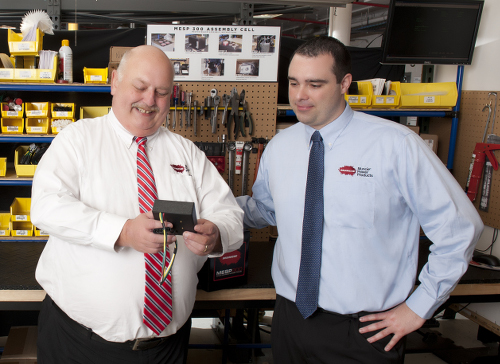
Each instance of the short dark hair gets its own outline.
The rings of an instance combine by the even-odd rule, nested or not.
[[[319,36],[307,41],[298,47],[292,55],[292,60],[295,55],[300,55],[308,57],[317,57],[321,55],[328,54],[332,56],[334,61],[332,71],[336,78],[338,83],[340,83],[346,74],[351,73],[351,56],[345,45],[337,39],[329,36]]]

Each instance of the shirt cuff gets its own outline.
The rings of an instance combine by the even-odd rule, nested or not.
[[[102,212],[98,220],[97,228],[92,238],[92,245],[98,248],[105,250],[111,251],[115,251],[115,244],[122,230],[124,225],[128,219],[124,217],[116,215]]]
[[[433,317],[435,311],[446,301],[447,297],[443,300],[437,300],[431,297],[426,293],[424,288],[420,284],[417,288],[406,301],[407,306],[414,312],[419,316],[424,319],[429,319]]]

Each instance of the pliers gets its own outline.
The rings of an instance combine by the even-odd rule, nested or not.
[[[240,95],[240,105],[243,109],[243,110],[239,112],[239,122],[236,124],[235,129],[235,140],[238,136],[239,131],[243,137],[246,137],[245,128],[245,120],[248,120],[249,132],[250,135],[254,134],[253,133],[253,121],[250,113],[248,110],[248,104],[245,100],[245,90],[242,90],[241,94]]]
[[[239,96],[237,91],[237,87],[233,88],[230,95],[231,101],[231,111],[228,117],[227,126],[228,137],[230,137],[231,133],[231,123],[233,119],[235,124],[235,129],[236,131],[236,126],[238,123],[238,116],[239,100]]]

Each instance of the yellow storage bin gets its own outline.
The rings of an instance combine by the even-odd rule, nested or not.
[[[7,134],[23,134],[24,128],[24,119],[22,118],[3,118],[2,117],[1,122],[2,133]]]
[[[4,105],[8,105],[8,103],[2,102],[1,104],[2,110],[1,112],[2,118],[23,118],[24,114],[24,103],[18,106],[21,106],[21,110],[20,111],[10,110],[3,110]]]
[[[401,97],[400,108],[450,108],[455,106],[457,101],[458,95],[457,86],[455,82],[445,82],[441,83],[401,83]]]
[[[51,117],[54,118],[61,118],[70,119],[74,118],[74,114],[75,104],[73,103],[52,103],[51,106]],[[59,110],[60,108],[64,108],[64,110]]]
[[[48,134],[49,130],[50,120],[50,118],[26,118],[25,122],[26,130],[27,134]]]
[[[11,221],[16,222],[21,222],[19,221],[27,222],[31,221],[30,218],[31,198],[23,198],[19,197],[14,199],[10,207]]]
[[[49,236],[49,233],[45,231],[39,229],[35,226],[33,224],[34,234],[36,236]]]
[[[10,223],[11,231],[11,236],[16,236],[21,237],[32,236],[33,234],[33,224],[30,222],[11,221]]]
[[[14,163],[16,174],[19,177],[33,177],[35,173],[37,165],[29,165],[19,164],[19,161],[29,148],[29,146],[20,146],[15,149]]]
[[[371,107],[394,108],[398,107],[400,103],[401,93],[401,82],[391,82],[390,90],[395,94],[391,95],[373,95],[372,100]]]
[[[12,56],[26,56],[31,55],[35,56],[38,55],[39,51],[43,49],[43,39],[44,33],[37,29],[36,34],[36,41],[23,41],[23,33],[15,33],[12,29],[8,29],[8,37],[9,51]]]
[[[28,69],[22,68],[20,69],[14,69],[14,82],[36,82],[37,80],[37,69],[33,68],[34,69]]]
[[[5,157],[1,157],[0,160],[0,177],[2,177],[6,175],[7,165],[7,158]]]
[[[80,107],[80,119],[90,118],[94,118],[104,116],[108,114],[111,108],[111,106],[89,106],[87,107]]]
[[[10,213],[0,213],[0,236],[10,236],[11,234],[10,230],[11,226],[10,221],[11,221],[11,217]]]
[[[33,102],[29,103],[25,103],[25,107],[26,117],[32,118],[33,117],[38,117],[45,118],[49,116],[50,107],[50,103],[48,102]]]
[[[83,70],[84,74],[84,83],[90,83],[107,84],[108,70],[108,68],[87,68],[85,66]]]
[[[54,56],[53,65],[52,69],[37,69],[36,72],[36,78],[35,82],[44,83],[50,83],[55,82],[56,77],[57,73],[58,61],[58,55]]]
[[[345,94],[345,99],[351,107],[367,107],[371,106],[373,93],[373,87],[371,82],[367,81],[357,81],[359,93],[358,95],[353,95]]]
[[[52,119],[51,122],[51,128],[52,134],[57,134],[62,131],[62,129],[71,123],[75,121],[75,119]]]
[[[1,68],[0,71],[0,82],[9,82],[13,81],[14,77],[14,68]]]

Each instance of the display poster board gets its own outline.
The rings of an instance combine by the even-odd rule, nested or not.
[[[280,27],[248,26],[235,25],[231,26],[183,25],[147,25],[147,44],[155,46],[164,51],[172,61],[175,73],[174,81],[231,81],[254,82],[277,82],[279,53]]]

